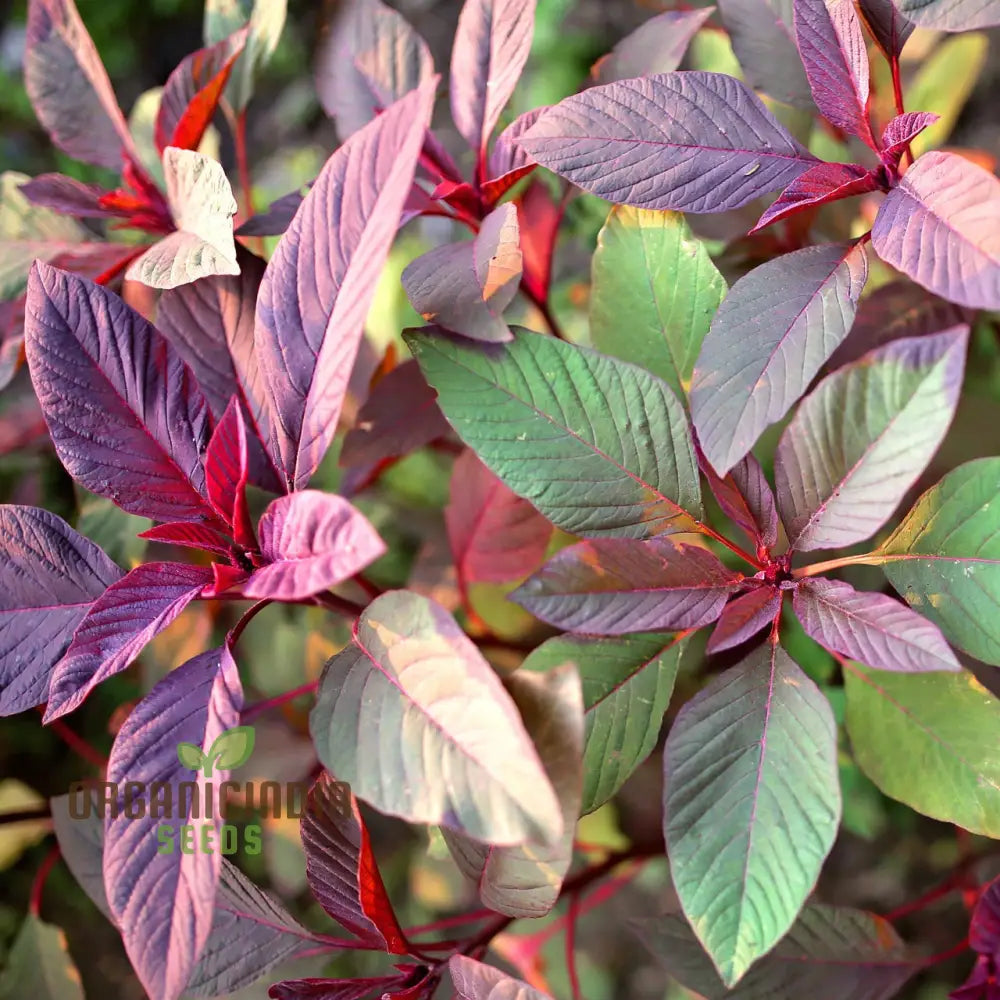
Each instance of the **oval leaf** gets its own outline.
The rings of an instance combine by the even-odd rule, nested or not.
[[[834,715],[823,694],[778,645],[768,641],[735,667],[712,680],[706,688],[682,708],[671,729],[664,752],[665,779],[664,830],[673,879],[684,912],[727,986],[731,987],[787,933],[812,889],[837,833],[841,808]]]
[[[920,27],[949,31],[963,31],[1000,25],[1000,3],[996,0],[895,0],[900,11]]]
[[[724,609],[706,647],[707,654],[714,654],[737,646],[751,638],[773,623],[781,607],[783,593],[776,587],[762,586],[730,601]]]
[[[563,823],[558,801],[513,703],[491,667],[443,607],[412,592],[395,591],[375,599],[358,620],[353,643],[328,662],[309,724],[319,757],[331,773],[349,784],[357,795],[381,811],[416,823],[440,824],[487,843],[512,845],[531,840],[551,843],[562,835]]]
[[[85,1000],[80,976],[69,953],[65,935],[59,927],[42,922],[36,915],[28,914],[11,946],[0,981],[0,1000],[22,1000],[25,996],[35,1000]]]
[[[649,19],[615,45],[614,49],[595,64],[592,73],[600,84],[652,74],[661,74],[677,70],[692,39],[715,9],[708,7],[700,10],[665,12]]]
[[[454,955],[449,960],[448,967],[459,1000],[551,1000],[548,997],[521,981],[513,978],[492,967],[462,955]]]

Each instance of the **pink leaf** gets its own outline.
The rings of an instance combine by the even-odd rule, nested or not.
[[[714,10],[714,6],[696,10],[665,12],[649,19],[619,42],[609,54],[601,58],[593,67],[592,74],[600,84],[648,75],[671,72],[677,70],[692,39]]]
[[[770,548],[776,544],[778,537],[778,520],[773,492],[758,461],[749,453],[731,468],[724,478],[719,476],[698,449],[699,465],[724,513],[742,529],[756,546]]]
[[[255,538],[247,505],[245,492],[248,481],[248,459],[246,430],[239,401],[233,398],[208,443],[205,459],[207,494],[211,502],[233,531],[233,536],[240,545],[254,546]]]
[[[774,223],[808,207],[815,207],[849,197],[877,190],[880,186],[876,172],[857,164],[821,163],[811,168],[791,182],[762,215],[758,222],[749,232],[753,234]]]
[[[782,593],[778,588],[771,586],[762,586],[730,601],[725,607],[707,644],[706,653],[713,654],[738,646],[772,624],[781,607]]]

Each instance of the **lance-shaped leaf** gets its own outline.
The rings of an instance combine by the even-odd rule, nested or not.
[[[271,503],[259,521],[258,528],[261,554],[271,562],[256,571],[243,588],[243,593],[250,597],[297,601],[318,593],[347,579],[384,554],[385,546],[378,534],[366,518],[343,498],[315,490],[303,490],[277,499]]]
[[[280,236],[286,231],[304,198],[304,194],[297,189],[280,197],[271,203],[267,210],[257,213],[240,225],[235,231],[236,236]]]
[[[793,594],[793,607],[806,632],[824,647],[878,669],[905,672],[938,671],[959,671],[961,667],[937,626],[885,594],[859,592],[843,581],[808,579],[800,583]]]
[[[4,716],[24,711],[46,701],[51,673],[67,649],[76,628],[95,600],[124,574],[100,548],[82,536],[54,514],[35,507],[1,505],[0,514],[0,712]]]
[[[169,289],[212,275],[234,275],[239,273],[232,224],[237,205],[224,170],[218,162],[196,151],[170,146],[165,150],[163,159],[169,202],[177,230],[155,244],[131,265],[125,276],[155,288]]]
[[[453,46],[450,79],[450,100],[453,119],[459,132],[483,160],[488,142],[503,110],[513,92],[530,52],[535,14],[535,0],[466,0],[461,12]]]
[[[672,876],[683,910],[727,986],[737,984],[752,964],[784,937],[813,888],[837,832],[841,808],[835,724],[831,708],[820,690],[776,643],[766,642],[737,666],[720,675],[681,709],[670,731],[664,752],[665,770],[664,830]]]
[[[517,293],[522,271],[522,263],[516,205],[508,202],[487,216],[474,240],[437,247],[413,261],[403,272],[402,282],[411,303],[424,319],[435,323],[443,328],[475,340],[490,342],[509,341],[512,335],[501,315]]]
[[[923,966],[918,956],[910,955],[890,923],[877,915],[858,910],[811,903],[804,908],[790,931],[767,956],[758,961],[734,989],[727,989],[684,918],[675,913],[633,922],[642,941],[680,983],[709,1000],[770,1000],[778,996],[808,997],[814,1000],[888,1000]]]
[[[210,500],[232,531],[237,542],[244,545],[254,545],[255,538],[247,505],[245,492],[248,480],[248,456],[246,430],[239,401],[234,397],[214,431],[208,445],[205,459],[207,492]]]
[[[395,916],[370,845],[368,832],[351,790],[323,772],[310,791],[307,812],[301,824],[302,841],[305,849],[307,878],[313,895],[330,916],[362,941],[373,944],[391,954],[407,954],[408,944]]]
[[[906,41],[914,30],[915,24],[901,13],[897,5],[897,0],[859,0],[858,10],[870,33],[888,59],[898,58]]]
[[[810,87],[794,38],[792,0],[717,0],[721,19],[730,37],[733,50],[751,85],[778,101],[810,111],[814,109]]]
[[[128,667],[151,640],[171,623],[202,590],[212,582],[212,573],[208,568],[177,563],[146,563],[135,568],[119,580],[111,584],[90,608],[78,626],[72,642],[53,672],[44,721],[49,722],[75,709],[98,683]]]
[[[552,526],[525,500],[516,495],[469,451],[465,451],[455,462],[452,473],[449,504],[445,511],[446,527],[460,585],[465,588],[474,583],[502,583],[520,579],[538,567],[545,555],[552,533]]]
[[[860,138],[873,149],[878,148],[871,130],[868,112],[870,82],[867,49],[860,21],[853,0],[794,0],[794,25],[797,43],[817,107],[830,122],[847,132]]]
[[[1000,739],[1000,703],[969,672],[910,674],[870,670],[848,660],[844,671],[847,700],[847,727],[855,759],[863,771],[887,795],[928,816],[989,837],[1000,836],[1000,762],[995,751]]]
[[[5,967],[0,977],[0,1000],[16,1000],[20,997],[30,996],[34,1000],[85,1000],[80,976],[68,951],[65,934],[59,927],[42,922],[36,915],[29,913],[14,940],[6,957]]]
[[[350,784],[355,794],[381,811],[417,823],[436,823],[494,845],[512,845],[530,840],[550,843],[562,836],[563,824],[559,803],[514,704],[491,667],[443,607],[410,591],[395,591],[375,599],[357,621],[353,643],[329,661],[321,681],[317,704],[310,717],[310,727],[320,760],[331,773]]]
[[[449,433],[450,427],[440,410],[435,395],[414,360],[409,360],[395,368],[378,381],[358,413],[355,425],[345,437],[340,456],[340,464],[346,467],[377,463],[385,459],[405,455]]]
[[[920,156],[880,206],[872,231],[872,245],[880,257],[927,289],[966,307],[1000,309],[1000,180],[982,168],[957,155],[943,152],[930,152]]]
[[[719,477],[711,466],[701,457],[700,464],[714,496],[725,514],[739,526],[757,547],[772,548],[778,541],[778,519],[774,494],[761,466],[751,453],[735,464],[724,477]]]
[[[612,83],[569,97],[542,115],[519,142],[537,161],[587,191],[613,202],[644,208],[709,213],[740,207],[762,194],[785,186],[817,161],[777,121],[747,86],[723,73],[679,72]]]
[[[155,139],[157,150],[162,154],[169,145],[187,150],[197,150],[211,122],[235,62],[246,46],[247,30],[242,29],[213,46],[198,50],[185,57],[169,77],[163,90],[155,124]]]
[[[490,154],[487,167],[488,179],[481,182],[481,191],[488,204],[494,204],[523,177],[535,169],[536,164],[518,144],[518,139],[533,126],[538,117],[548,109],[547,106],[531,110],[521,115],[499,135]]]
[[[598,539],[577,544],[562,550],[511,595],[511,599],[539,618],[562,629],[600,635],[615,635],[650,630],[699,628],[715,620],[740,579],[707,550],[665,537],[642,541],[631,539]]]
[[[706,653],[713,654],[735,647],[748,640],[772,624],[781,607],[782,593],[778,588],[771,586],[762,586],[731,600],[725,607],[706,646]]]
[[[327,26],[320,42],[315,71],[317,92],[324,109],[336,122],[339,135],[345,140],[398,100],[430,79],[434,74],[433,60],[425,42],[399,13],[379,0],[349,0],[338,6],[332,22]]]
[[[648,537],[667,531],[688,530],[701,511],[700,487],[690,436],[682,406],[666,384],[642,369],[549,337],[517,329],[513,341],[488,349],[431,331],[411,331],[405,336],[429,383],[437,390],[439,405],[457,432],[499,478],[558,526],[573,534]]]
[[[727,288],[703,244],[693,235],[682,214],[639,210],[623,206],[614,208],[600,233],[593,258],[590,303],[590,326],[593,345],[604,353],[641,365],[667,382],[681,400],[685,399],[699,350]]]
[[[613,796],[654,749],[671,695],[685,645],[684,639],[670,635],[648,633],[613,639],[597,639],[566,635],[549,639],[530,653],[522,665],[522,669],[545,672],[567,663],[576,664],[582,685],[584,709],[584,778],[581,814],[592,812]]]
[[[911,141],[925,129],[939,120],[940,115],[929,112],[912,112],[899,115],[886,124],[882,137],[882,158],[894,166],[898,165],[904,151]]]
[[[520,670],[507,679],[507,688],[513,698],[559,800],[564,824],[563,837],[551,846],[500,847],[484,845],[445,830],[443,835],[460,870],[477,884],[481,901],[492,910],[516,918],[538,918],[548,913],[557,902],[564,878],[572,862],[574,833],[580,813],[583,776],[584,710],[580,676],[574,663],[567,662],[542,673]]]
[[[802,551],[845,546],[871,537],[886,521],[929,462],[951,424],[962,383],[968,328],[958,328],[941,334],[897,340],[825,378],[803,403],[781,437],[774,461],[778,506],[792,547]]]
[[[130,959],[142,983],[153,1000],[176,1000],[184,990],[210,934],[222,855],[219,850],[186,852],[180,849],[181,826],[193,825],[196,846],[207,836],[217,847],[221,800],[219,790],[228,773],[220,772],[210,781],[202,774],[196,774],[193,801],[170,817],[150,814],[154,782],[172,787],[175,799],[182,801],[178,784],[193,777],[180,763],[174,747],[181,742],[195,743],[207,750],[223,731],[238,724],[243,696],[238,672],[227,646],[195,656],[161,680],[128,717],[114,740],[106,780],[120,784],[119,800],[105,824],[104,873],[106,895]],[[170,853],[158,853],[161,825],[172,829],[175,850]],[[148,906],[154,893],[158,906]],[[135,809],[140,801],[147,809]]]
[[[1000,457],[973,461],[956,468],[922,496],[879,550],[884,571],[895,588],[917,611],[938,625],[951,642],[983,661],[1000,665],[1000,487]]]
[[[449,960],[448,967],[457,995],[457,1000],[529,1000],[550,1000],[550,998],[523,982],[507,975],[492,967],[463,955],[454,955]]]
[[[282,981],[271,986],[267,995],[274,1000],[369,1000],[374,996],[396,1000],[423,1000],[432,984],[412,989],[406,988],[410,982],[410,976],[402,973],[394,975],[338,979],[314,978]],[[396,966],[408,970],[415,970],[415,966]]]
[[[57,212],[79,217],[107,217],[117,213],[101,206],[100,199],[105,192],[99,185],[86,184],[75,179],[58,173],[51,173],[37,176],[20,185],[19,190],[33,205],[51,208]],[[5,172],[4,177],[15,176],[10,172]],[[60,220],[67,224],[69,220]]]
[[[696,365],[691,390],[691,412],[701,448],[717,473],[724,475],[751,449],[762,431],[785,415],[850,329],[869,271],[862,243],[811,246],[763,264],[736,282],[713,319]]]
[[[37,262],[30,275],[25,326],[25,347],[32,380],[57,453],[67,470],[84,488],[110,499],[125,511],[162,520],[195,520],[214,517],[206,499],[201,454],[208,440],[208,407],[191,374],[164,338],[141,316],[104,288]]]
[[[435,82],[432,78],[353,136],[330,157],[277,248],[266,270],[257,303],[255,343],[270,403],[282,469],[290,488],[304,489],[333,439],[344,395],[378,277],[396,231],[430,117]]]
[[[139,533],[140,538],[212,552],[228,557],[232,551],[232,541],[227,532],[201,523],[183,522],[165,522]]]
[[[72,158],[120,172],[124,154],[134,152],[127,126],[100,58],[72,0],[30,0],[24,58],[25,86],[36,114],[55,145]]]
[[[995,26],[1000,24],[1000,4],[995,0],[896,0],[900,11],[920,27],[948,31],[964,31]]]
[[[618,43],[610,53],[599,60],[591,72],[601,84],[653,74],[667,73],[677,70],[692,39],[715,9],[708,7],[699,10],[685,11],[669,11],[650,18]]]
[[[857,164],[822,163],[811,168],[792,181],[763,214],[750,232],[751,234],[808,207],[817,207],[831,202],[877,190],[880,186],[876,170],[871,170]]]
[[[905,278],[879,287],[862,299],[854,324],[848,336],[829,359],[827,369],[832,371],[893,340],[937,333],[971,321],[972,312],[929,293]]]

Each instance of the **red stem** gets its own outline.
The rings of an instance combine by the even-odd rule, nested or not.
[[[522,282],[521,289],[525,295],[540,312],[551,332],[556,338],[564,341],[568,339],[551,310],[548,301],[537,296],[533,291],[526,283]]]
[[[60,857],[60,849],[57,844],[47,854],[38,868],[31,887],[29,901],[29,913],[36,918],[40,918],[40,910],[45,882],[52,869]]]
[[[319,682],[317,680],[302,685],[267,699],[255,703],[245,708],[241,714],[241,724],[246,724],[264,712],[274,707],[278,707],[304,695],[313,694],[317,691]]]
[[[894,53],[890,60],[890,64],[892,75],[893,90],[895,106],[897,115],[901,115],[905,113],[905,106],[902,88],[900,66],[898,54]],[[912,165],[913,161],[913,155],[908,143],[903,153],[907,166]]]
[[[582,995],[575,958],[576,932],[577,918],[579,914],[580,894],[576,892],[570,896],[565,937],[565,955],[571,992],[572,1000],[582,1000]]]
[[[248,218],[255,213],[252,186],[252,180],[249,167],[246,138],[246,113],[244,109],[236,117],[234,133],[234,140],[241,192],[244,204],[244,210]]]
[[[268,599],[264,599],[255,604],[246,611],[231,631],[227,639],[228,646],[232,649],[239,640],[246,627],[255,616],[272,602]]]
[[[969,945],[969,938],[967,937],[956,945],[946,951],[930,957],[924,960],[921,964],[925,967],[931,966],[943,963],[953,958],[958,957],[965,953],[968,949]]]
[[[364,612],[365,606],[331,593],[324,593],[315,596],[311,599],[312,603],[348,617],[357,618]]]
[[[70,728],[64,720],[59,718],[48,723],[49,728],[54,732],[79,756],[102,771],[106,770],[108,763],[108,759],[94,747]]]

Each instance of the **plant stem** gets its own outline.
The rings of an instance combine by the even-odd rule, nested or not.
[[[246,111],[242,110],[235,118],[234,141],[241,192],[244,204],[244,211],[248,218],[254,214],[255,210],[252,187],[252,180],[249,166],[246,137]]]
[[[326,592],[310,598],[312,603],[351,618],[357,618],[365,611],[365,606],[349,600],[332,593]]]
[[[29,900],[29,913],[39,919],[42,898],[45,882],[52,869],[60,857],[60,849],[57,844],[46,855],[39,867],[32,883]]]
[[[51,818],[51,813],[48,805],[33,808],[0,813],[0,826],[9,825],[25,822],[31,822],[41,820],[47,820]]]
[[[920,964],[924,967],[927,967],[943,963],[953,958],[959,957],[967,951],[969,947],[969,938],[967,937],[953,947],[944,952],[929,957]]]
[[[257,614],[271,603],[271,599],[265,599],[258,602],[246,611],[231,631],[227,639],[227,643],[231,649],[235,646],[247,626]]]
[[[267,699],[255,703],[247,707],[241,714],[240,724],[246,724],[264,712],[274,707],[278,707],[304,695],[313,694],[317,691],[319,682],[317,680],[302,685]]]
[[[564,341],[568,339],[554,315],[547,300],[539,297],[526,283],[522,282],[521,289],[525,295],[541,314],[553,336]]]
[[[582,1000],[581,988],[575,958],[576,946],[576,926],[579,913],[579,893],[575,893],[570,896],[565,937],[565,955],[571,992],[572,1000]]]
[[[791,576],[796,579],[800,579],[820,575],[835,569],[850,565],[880,565],[887,561],[885,556],[876,551],[852,556],[842,557],[818,563],[808,565],[792,571]]]
[[[71,729],[65,721],[60,718],[54,720],[47,725],[54,732],[79,756],[103,772],[108,764],[108,759],[88,742]]]
[[[737,544],[732,542],[723,535],[702,522],[696,520],[696,531],[709,537],[721,544],[749,564],[760,570],[765,568],[764,564]]]
[[[902,89],[899,56],[895,52],[890,60],[895,107],[897,116],[905,113],[904,99]],[[903,154],[907,165],[912,165],[913,161],[913,155],[908,143]]]

